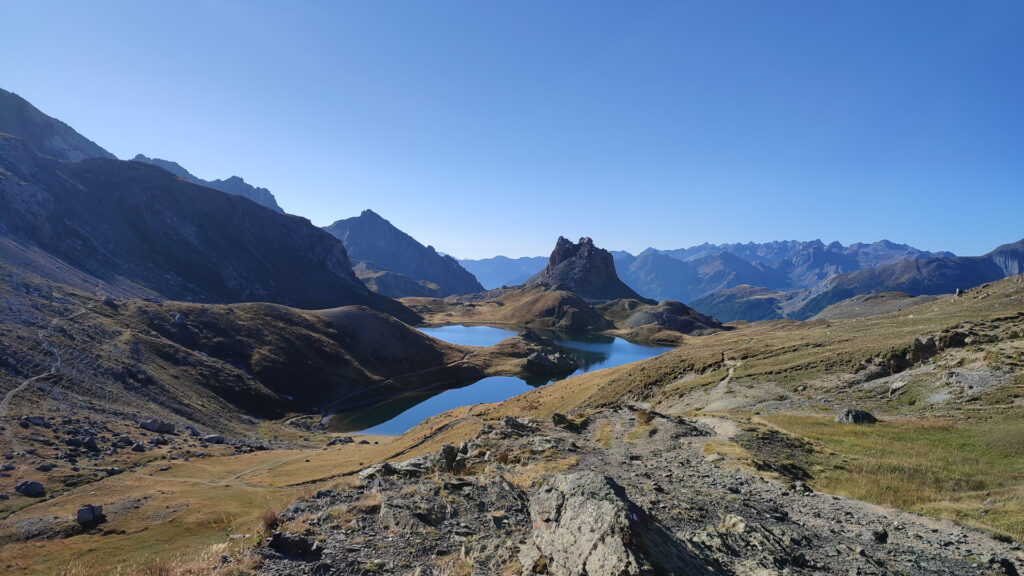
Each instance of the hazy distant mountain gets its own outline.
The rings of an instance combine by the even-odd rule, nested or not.
[[[268,189],[255,187],[245,182],[241,177],[233,176],[225,180],[219,180],[209,181],[201,179],[193,175],[181,166],[175,162],[156,158],[150,158],[138,153],[132,161],[142,162],[158,166],[176,175],[202,185],[231,194],[242,196],[279,213],[283,213],[272,193]]]
[[[274,213],[240,197],[226,194],[179,178],[159,168],[142,163],[103,159],[89,159],[70,164],[36,154],[23,140],[0,136],[0,166],[9,176],[0,180],[0,237],[8,242],[3,248],[40,249],[110,285],[173,299],[211,302],[267,301],[303,308],[325,308],[361,303],[412,320],[416,316],[393,300],[371,293],[354,275],[342,243],[302,218]]]
[[[473,274],[484,287],[489,290],[506,286],[515,286],[523,283],[545,267],[549,258],[540,256],[536,257],[523,257],[514,259],[500,255],[492,258],[475,260],[465,259],[458,261],[464,268]]]
[[[364,210],[360,216],[337,221],[324,229],[343,242],[353,263],[364,261],[374,264],[375,268],[406,276],[418,282],[432,283],[438,290],[437,296],[483,292],[483,286],[451,256],[439,254],[431,245],[426,247],[371,210]],[[396,297],[424,295],[417,289],[407,293],[391,294]],[[400,290],[403,284],[393,282],[388,284],[392,290]]]
[[[788,291],[781,291],[741,286],[712,293],[691,301],[695,309],[725,321],[741,319],[751,321],[785,317],[798,320],[811,319],[828,307],[855,296],[888,293],[902,293],[909,297],[954,293],[958,288],[965,289],[1020,273],[1024,270],[1024,239],[1015,243],[1003,245],[983,256],[975,257],[946,256],[904,259],[870,268],[839,274],[825,278],[811,287]]]
[[[839,275],[826,279],[812,289],[810,298],[791,317],[798,319],[809,318],[831,305],[856,295],[890,292],[903,292],[912,296],[946,294],[1018,274],[1024,271],[1024,239],[1014,243],[1002,245],[985,255],[976,257],[938,257],[906,260],[869,269]]]
[[[605,301],[623,298],[641,300],[645,299],[624,284],[617,275],[612,255],[608,251],[596,247],[591,239],[585,237],[575,244],[563,237],[559,237],[546,267],[526,282],[526,286],[544,284],[557,288],[568,290],[587,300],[594,301]]]
[[[809,289],[831,276],[909,259],[952,255],[948,253],[933,253],[883,240],[872,244],[854,244],[845,247],[837,241],[827,245],[817,240],[809,242],[791,241],[715,245],[709,244],[674,250],[648,249],[633,258],[627,253],[619,253],[616,260],[622,280],[639,293],[658,299],[674,299],[688,302],[740,285],[758,286],[778,291]]]
[[[38,153],[53,157],[60,160],[75,162],[88,158],[115,158],[115,156],[80,134],[66,124],[43,113],[30,103],[16,94],[0,89],[0,133],[8,134],[20,138],[28,148]]]

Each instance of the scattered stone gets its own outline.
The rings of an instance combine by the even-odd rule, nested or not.
[[[354,439],[350,436],[340,436],[332,438],[332,439],[325,445],[329,447],[331,446],[349,444],[354,442]]]
[[[115,467],[108,467],[105,471],[108,477],[111,476],[117,475],[122,473],[123,471],[122,469]]]
[[[313,553],[315,548],[315,543],[308,538],[299,534],[291,532],[275,532],[268,543],[268,547],[284,555],[304,556]]]
[[[586,426],[588,422],[587,418],[583,417],[584,418],[571,419],[560,413],[556,412],[552,414],[552,421],[555,426],[562,428],[575,433],[581,432]]]
[[[43,485],[36,481],[23,481],[15,486],[15,490],[24,496],[34,498],[39,498],[45,496],[45,490]]]
[[[144,444],[140,443],[135,443],[134,445],[133,443],[131,450],[134,452],[145,452],[146,448]]]
[[[25,416],[20,421],[34,426],[41,427],[49,427],[46,422],[45,419],[39,416]]]
[[[837,414],[834,422],[850,424],[867,424],[876,423],[877,419],[870,413],[866,411],[849,408],[845,408]]]
[[[153,419],[141,421],[139,426],[148,431],[162,434],[167,433],[173,433],[175,430],[175,426],[171,423]]]
[[[49,463],[43,463],[36,468],[37,471],[44,472],[48,472],[54,469],[54,465]]]
[[[211,434],[202,436],[202,441],[211,444],[225,444],[225,439],[222,435],[218,434]]]
[[[106,521],[102,506],[90,505],[84,505],[76,512],[76,520],[78,524],[87,527],[92,527]]]

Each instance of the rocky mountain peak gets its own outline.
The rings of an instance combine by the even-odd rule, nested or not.
[[[430,295],[443,297],[455,294],[469,294],[484,291],[483,286],[453,258],[439,254],[432,246],[425,246],[370,209],[366,209],[357,217],[337,221],[324,229],[343,242],[353,262],[357,264],[357,273],[362,272],[361,279],[372,288],[392,297],[418,296],[429,295],[422,292],[426,287]],[[365,262],[366,266],[358,267],[359,262]],[[387,276],[381,276],[382,272],[391,273]]]
[[[22,139],[32,151],[64,161],[77,162],[87,158],[105,158],[112,159],[116,157],[63,122],[45,114],[19,95],[0,89],[0,132]]]
[[[563,237],[559,237],[549,259],[547,267],[527,281],[526,285],[547,284],[568,289],[586,300],[603,301],[625,298],[644,300],[641,296],[624,284],[617,275],[612,254],[606,250],[596,247],[592,239],[584,236],[575,244]]]

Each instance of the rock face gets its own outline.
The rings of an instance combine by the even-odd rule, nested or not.
[[[395,297],[431,295],[443,297],[455,294],[468,294],[484,291],[483,286],[452,257],[440,254],[431,246],[424,246],[380,216],[370,210],[364,210],[360,216],[335,222],[324,229],[343,242],[353,262],[367,262],[373,265],[370,269],[383,270],[408,277],[416,281],[436,285],[436,294],[425,294],[420,289],[408,289],[397,281],[382,283],[379,287],[381,293]]]
[[[201,179],[193,175],[184,168],[175,162],[156,158],[150,158],[138,153],[132,160],[158,166],[176,175],[201,185],[209,187],[227,193],[241,196],[279,213],[283,213],[274,196],[268,189],[255,187],[247,183],[240,176],[232,176],[224,181],[220,179],[211,181]]]
[[[533,573],[538,566],[545,566],[550,573],[568,576],[628,576],[653,573],[649,565],[624,544],[634,539],[630,525],[631,514],[628,505],[614,490],[618,487],[609,479],[587,471],[573,474],[555,476],[539,488],[530,499],[529,510],[533,528],[533,547],[526,547],[519,558],[528,573]]]
[[[526,285],[547,285],[557,289],[563,289],[571,291],[588,301],[605,301],[617,299],[634,299],[654,303],[646,300],[621,281],[617,275],[612,255],[607,251],[596,247],[591,239],[585,237],[575,244],[560,236],[549,259],[547,267],[527,281]]]
[[[66,124],[43,113],[27,101],[16,94],[0,89],[0,133],[11,135],[22,139],[28,148],[38,153],[64,161],[75,162],[88,158],[100,158],[115,159],[115,156],[80,134]]]

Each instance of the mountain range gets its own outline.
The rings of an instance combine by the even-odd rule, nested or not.
[[[176,175],[201,185],[216,189],[226,193],[242,196],[279,213],[283,213],[274,196],[268,189],[255,187],[247,183],[240,176],[232,176],[224,181],[220,179],[211,181],[201,179],[193,175],[176,162],[155,158],[150,158],[141,154],[134,156],[133,161],[142,162],[158,166]]]
[[[870,244],[858,243],[845,246],[835,241],[828,244],[816,240],[734,244],[707,244],[672,250],[647,249],[635,256],[625,251],[611,251],[619,277],[630,288],[643,297],[689,302],[696,310],[724,321],[741,320],[753,321],[781,318],[808,319],[830,305],[855,295],[894,292],[922,295],[946,293],[1019,273],[1022,268],[1019,243],[1005,245],[982,257],[958,257],[949,252],[930,252],[884,240]],[[491,283],[507,283],[521,276],[524,267],[538,266],[538,258],[512,259],[500,257],[463,262],[475,269],[486,270]]]
[[[485,288],[489,290],[506,286],[513,286],[522,284],[546,266],[548,258],[540,256],[532,257],[511,258],[500,255],[492,258],[474,260],[470,259],[458,259],[459,263],[468,271],[472,273]]]

